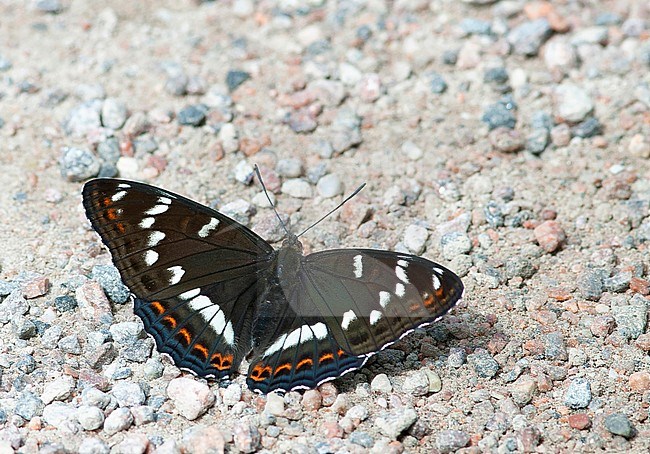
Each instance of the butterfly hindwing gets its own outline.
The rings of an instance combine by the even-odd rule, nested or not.
[[[156,340],[159,351],[170,354],[177,365],[191,370],[200,375],[222,377],[233,371],[250,348],[251,312],[259,294],[264,292],[259,273],[267,268],[273,252],[271,246],[244,226],[216,211],[171,192],[141,183],[110,179],[96,179],[84,185],[83,200],[88,218],[108,248],[123,280],[135,296],[135,312],[143,321],[146,329]]]
[[[329,324],[325,318],[317,316],[302,316],[293,309],[310,303],[305,298],[306,294],[303,283],[297,281],[295,287],[289,291],[278,286],[273,288],[258,308],[253,330],[254,346],[247,380],[248,388],[264,393],[279,390],[283,391],[314,388],[323,383],[363,366],[367,358],[349,354],[343,351],[328,328]]]
[[[462,296],[463,284],[454,273],[440,265],[420,257],[388,251],[364,249],[344,249],[319,252],[306,256],[303,261],[303,268],[310,284],[306,289],[315,312],[333,315],[328,318],[330,331],[343,350],[352,355],[370,355],[392,343],[418,327],[433,323],[453,307]]]

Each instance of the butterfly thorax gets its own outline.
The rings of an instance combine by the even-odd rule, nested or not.
[[[295,235],[289,235],[284,241],[281,247],[277,252],[277,264],[276,271],[279,282],[283,289],[289,289],[296,285],[296,277],[300,269],[302,257],[303,257],[303,247],[301,243]]]

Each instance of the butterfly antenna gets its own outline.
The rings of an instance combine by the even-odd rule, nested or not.
[[[268,201],[280,223],[282,227],[285,231],[288,236],[292,236],[290,232],[277,211],[275,205],[272,201],[267,190],[260,173],[259,167],[255,163],[254,169],[258,179],[262,187]]]
[[[354,192],[347,197],[338,205],[333,209],[323,216],[317,221],[301,232],[297,237],[301,236],[311,229],[340,208],[347,202],[359,193],[366,185],[366,183],[361,184]]]

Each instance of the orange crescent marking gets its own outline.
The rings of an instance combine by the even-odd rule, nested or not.
[[[298,363],[296,367],[296,370],[298,370],[302,368],[303,366],[307,365],[312,366],[313,364],[313,360],[309,358],[305,358],[298,362]]]
[[[203,345],[198,343],[192,348],[200,352],[205,359],[209,358],[208,357],[208,351],[206,347]]]
[[[434,300],[433,295],[429,295],[424,301],[424,305],[428,307],[429,306],[434,302]],[[439,291],[436,291],[436,295],[438,292]]]
[[[278,373],[284,370],[292,371],[292,367],[290,363],[285,363],[283,364],[282,364],[275,369],[274,375],[278,375]]]
[[[265,366],[263,367],[259,364],[254,367],[253,372],[251,375],[251,378],[256,381],[262,381],[266,379],[266,377],[262,376],[265,372],[268,373],[267,377],[270,375],[271,371],[271,367],[269,366]]]
[[[117,224],[116,222],[116,227],[119,232],[123,234],[125,233],[126,229],[123,223],[119,222]]]
[[[319,362],[320,363],[334,359],[334,354],[330,352],[320,355]]]
[[[219,370],[226,370],[232,365],[233,355],[230,354],[222,356],[220,353],[214,353],[211,357],[211,365]],[[207,356],[207,349],[206,351],[206,358]]]
[[[112,202],[111,198],[107,197],[105,197],[105,198],[101,200],[100,205],[107,207],[111,205],[112,203]]]
[[[337,354],[340,358],[341,357],[346,354],[345,353],[342,349],[341,349],[339,348],[337,352]]]
[[[117,219],[118,215],[117,214],[117,210],[113,208],[110,208],[106,210],[106,215],[109,220],[113,220]]]
[[[170,325],[171,329],[175,329],[177,322],[174,317],[168,315],[168,316],[163,317],[163,319],[161,320],[168,322]]]
[[[159,315],[165,312],[165,309],[163,305],[158,301],[153,301],[149,303],[152,307]]]
[[[443,299],[444,295],[444,290],[442,286],[436,290],[435,291],[436,295],[439,299]]]
[[[190,344],[191,340],[191,335],[187,329],[185,328],[181,328],[178,332],[178,334],[182,336],[187,344]]]

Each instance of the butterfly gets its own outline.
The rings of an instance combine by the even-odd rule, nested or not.
[[[463,292],[463,283],[453,272],[438,264],[414,255],[374,249],[335,249],[304,255],[298,236],[288,232],[280,248],[276,249],[247,227],[211,208],[164,189],[133,181],[101,178],[87,182],[83,189],[83,203],[88,220],[109,250],[122,279],[134,296],[134,313],[142,319],[146,332],[153,337],[159,352],[169,355],[177,366],[202,377],[218,379],[234,376],[245,357],[250,362],[246,382],[250,389],[263,393],[314,388],[325,382],[362,367],[371,356],[418,328],[436,322],[458,302]]]

